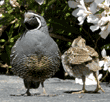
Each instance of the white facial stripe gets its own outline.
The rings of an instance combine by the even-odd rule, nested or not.
[[[24,21],[28,20],[26,19],[27,17],[26,16],[31,15],[37,16],[34,18],[36,18],[39,24],[40,25],[36,28],[39,29],[41,26],[41,22],[39,18],[41,17],[39,15],[32,12],[28,12],[26,13],[25,11],[24,17],[25,15],[25,19]]]
[[[26,14],[26,11],[24,15],[29,14],[30,15],[34,15],[38,17],[41,17],[39,15],[31,12],[27,12]]]
[[[40,25],[36,28],[39,29],[41,26],[41,22],[39,18],[37,16],[36,18],[37,20],[39,24]]]

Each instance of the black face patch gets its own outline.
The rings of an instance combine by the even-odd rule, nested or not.
[[[33,18],[32,18],[29,20],[25,22],[25,24],[26,28],[30,30],[33,29],[37,28],[39,25],[39,23],[35,17]]]

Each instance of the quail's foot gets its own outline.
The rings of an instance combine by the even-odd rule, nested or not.
[[[26,93],[20,95],[25,96],[31,96],[31,93],[28,91],[26,91]]]
[[[94,93],[96,93],[100,90],[105,93],[105,92],[102,88],[101,86],[97,87],[93,92]]]
[[[88,93],[88,91],[86,90],[82,90],[77,92],[73,92],[70,94],[79,94],[84,93]]]
[[[30,92],[26,92],[27,96],[31,96],[31,93]]]

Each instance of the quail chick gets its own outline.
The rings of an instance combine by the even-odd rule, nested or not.
[[[58,46],[54,40],[49,36],[48,28],[44,18],[41,16],[35,13],[29,11],[24,14],[24,23],[27,29],[27,31],[23,33],[21,37],[17,40],[15,44],[12,48],[11,50],[10,61],[12,66],[12,70],[15,75],[17,75],[22,78],[29,83],[32,82],[36,82],[37,86],[35,87],[38,87],[41,82],[41,84],[43,89],[43,93],[46,94],[46,92],[44,86],[44,81],[49,78],[53,76],[59,69],[60,64],[61,60],[60,50],[59,50]],[[28,85],[27,88],[27,95],[30,95],[29,89],[31,88],[31,85]]]
[[[91,47],[86,45],[85,42],[85,40],[80,36],[74,40],[71,47],[65,52],[64,53],[61,58],[62,59],[62,63],[65,71],[71,76],[79,78],[82,78],[83,84],[83,86],[82,91],[76,92],[72,92],[75,93],[84,93],[89,91],[86,91],[85,86],[85,77],[89,75],[91,73],[93,73],[94,77],[95,77],[97,82],[97,86],[95,90],[92,92],[98,92],[100,89],[103,93],[104,91],[100,85],[99,82],[98,77],[96,72],[101,69],[99,66],[98,61],[99,61],[98,57],[98,53],[92,48]]]

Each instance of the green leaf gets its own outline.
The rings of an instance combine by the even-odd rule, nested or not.
[[[66,17],[70,16],[70,13],[66,13]]]
[[[16,23],[14,27],[15,28],[16,28],[21,24],[17,23]]]
[[[10,66],[7,68],[12,68],[12,66]]]
[[[82,27],[80,27],[80,33],[82,31]]]
[[[11,10],[8,11],[9,14],[13,12],[12,8]]]
[[[69,47],[71,44],[71,42],[68,42]]]
[[[72,33],[67,34],[70,36],[71,34]]]
[[[0,42],[5,42],[5,39],[1,39]]]
[[[11,37],[10,42],[14,42],[14,38],[12,38]]]

